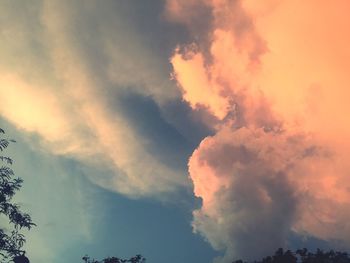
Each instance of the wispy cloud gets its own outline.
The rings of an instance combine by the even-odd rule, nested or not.
[[[54,153],[68,155],[74,158],[96,164],[100,162],[109,170],[114,171],[114,176],[95,175],[90,179],[104,187],[133,197],[147,195],[156,195],[189,185],[187,177],[182,168],[169,167],[149,151],[149,143],[142,133],[133,129],[129,120],[123,116],[121,107],[126,105],[118,102],[119,94],[132,93],[152,97],[159,106],[170,100],[179,98],[177,90],[162,67],[157,66],[157,59],[138,43],[137,37],[122,30],[116,33],[114,26],[118,23],[111,18],[115,15],[108,7],[111,3],[97,7],[94,2],[85,2],[81,5],[64,2],[45,2],[33,8],[36,15],[36,24],[39,28],[32,29],[31,34],[38,34],[40,45],[47,61],[43,66],[38,63],[39,69],[35,68],[22,70],[21,66],[22,60],[27,60],[34,48],[30,46],[8,47],[12,52],[23,52],[25,57],[17,60],[17,71],[2,65],[1,92],[7,96],[2,96],[1,115],[21,129],[39,134],[44,145]],[[20,23],[11,33],[20,35],[30,30],[25,24]],[[35,74],[40,70],[47,72],[48,68],[42,69],[48,64],[51,71],[46,75],[42,76]],[[139,107],[136,105],[127,105],[127,107]],[[90,17],[93,13],[97,17]]]

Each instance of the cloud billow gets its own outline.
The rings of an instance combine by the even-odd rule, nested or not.
[[[176,0],[169,0],[167,7],[169,19],[186,25],[194,36],[192,45],[176,48],[171,60],[174,70],[173,74],[183,95],[183,99],[195,110],[203,108],[218,120],[211,125],[217,134],[204,138],[189,160],[189,173],[194,185],[194,194],[202,199],[202,206],[193,212],[193,228],[209,241],[214,248],[226,251],[222,261],[226,262],[238,257],[253,259],[272,252],[279,246],[289,246],[290,233],[315,237],[324,240],[338,240],[349,246],[348,212],[343,211],[350,203],[347,180],[348,158],[346,154],[349,138],[349,120],[341,116],[350,109],[341,97],[349,95],[346,88],[349,78],[339,69],[349,61],[344,59],[346,47],[342,43],[348,30],[339,17],[347,17],[342,11],[348,4],[333,6],[330,12],[315,1],[299,5],[292,1],[270,1],[260,4],[253,1],[227,1],[223,0],[191,1],[187,4]],[[189,17],[182,17],[183,10],[192,10],[188,15],[196,18],[203,8],[211,14],[206,32],[196,26]],[[325,32],[323,16],[331,17],[335,27],[345,29],[336,34],[330,26]],[[323,45],[331,34],[337,41],[335,50],[329,45]],[[318,6],[312,25],[307,27],[314,5]],[[294,7],[304,11],[292,18],[288,14]],[[306,38],[318,48],[311,49],[304,44]],[[196,34],[203,34],[208,37],[197,38]]]

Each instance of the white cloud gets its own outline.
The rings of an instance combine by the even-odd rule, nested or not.
[[[111,96],[118,97],[118,89],[124,92],[136,92],[144,96],[151,96],[161,104],[170,99],[178,97],[176,88],[172,87],[167,75],[163,75],[163,68],[157,68],[157,59],[138,43],[138,37],[128,33],[124,27],[115,32],[113,19],[121,20],[116,14],[108,9],[110,2],[100,9],[95,6],[94,2],[84,2],[83,6],[75,3],[61,1],[59,2],[44,2],[28,11],[38,15],[34,24],[40,28],[29,27],[8,17],[8,23],[18,25],[13,27],[11,32],[13,35],[34,34],[31,39],[39,38],[34,43],[40,42],[41,53],[46,55],[35,60],[46,59],[45,63],[39,63],[29,70],[21,67],[22,62],[31,59],[31,52],[37,47],[27,46],[4,46],[11,52],[22,52],[24,56],[14,61],[13,67],[6,67],[6,60],[1,64],[1,93],[7,96],[2,96],[1,115],[20,129],[40,135],[46,148],[57,154],[65,154],[82,161],[93,162],[97,159],[105,165],[107,170],[114,170],[114,177],[104,177],[100,174],[90,177],[93,181],[107,188],[133,197],[171,192],[178,188],[189,185],[188,179],[182,169],[174,170],[163,163],[149,152],[147,139],[133,129],[128,120],[117,110],[119,105],[112,105],[116,109],[111,109]],[[11,12],[16,12],[5,6]],[[99,17],[89,17],[94,14]],[[117,98],[113,103],[118,104]],[[107,14],[100,13],[107,10]],[[122,39],[127,36],[127,41]]]

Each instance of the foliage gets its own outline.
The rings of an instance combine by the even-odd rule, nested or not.
[[[254,261],[254,263],[299,263],[297,262],[304,263],[350,263],[350,258],[348,253],[344,252],[340,252],[331,250],[326,252],[322,250],[318,249],[314,253],[309,251],[305,248],[296,250],[295,253],[289,250],[285,251],[280,247],[273,256],[268,256],[259,261]],[[232,263],[247,263],[241,260],[237,260]]]
[[[16,192],[21,188],[23,181],[21,178],[14,178],[14,172],[11,168],[13,161],[12,159],[6,156],[0,156],[0,162],[2,162],[2,166],[0,168],[0,215],[4,216],[7,219],[12,230],[8,230],[1,226],[0,231],[0,261],[3,262],[7,261],[24,254],[24,250],[21,250],[25,242],[25,236],[19,231],[24,228],[29,229],[35,225],[32,221],[30,216],[26,213],[24,213],[20,210],[20,206],[12,201],[12,199]],[[10,143],[16,141],[4,138],[0,138],[0,151],[3,152],[8,147]],[[0,134],[4,135],[6,133],[0,127]]]
[[[123,259],[116,257],[109,257],[104,259],[100,261],[98,261],[94,259],[90,259],[90,257],[86,256],[85,256],[81,259],[86,263],[145,263],[146,261],[146,259],[140,255],[137,255],[129,259]]]

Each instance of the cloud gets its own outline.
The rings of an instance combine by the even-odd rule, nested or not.
[[[273,246],[287,244],[289,231],[326,240],[338,239],[349,244],[348,208],[349,202],[348,161],[350,125],[348,96],[349,37],[348,1],[342,0],[331,6],[315,0],[303,2],[271,0],[262,4],[255,1],[197,0],[188,1],[168,0],[165,6],[165,22],[159,18],[148,24],[121,3],[109,1],[97,5],[94,1],[74,2],[67,1],[53,2],[36,1],[30,5],[14,1],[2,3],[1,16],[0,70],[1,116],[21,130],[39,136],[42,148],[54,154],[63,155],[107,170],[102,174],[89,174],[90,180],[104,187],[131,197],[158,196],[191,185],[181,164],[191,145],[181,134],[187,134],[196,141],[207,132],[215,134],[204,139],[190,159],[189,172],[194,185],[195,195],[203,199],[202,206],[194,212],[194,228],[216,248],[226,250],[226,258],[246,256],[249,250],[257,251],[254,256],[270,252]],[[178,33],[171,37],[182,42],[169,53],[174,43],[157,42],[153,32],[166,32],[169,27]],[[140,111],[145,116],[153,112],[162,128],[140,119]],[[175,104],[190,117],[185,121],[174,113],[170,105]],[[271,242],[257,243],[255,233],[271,236]],[[169,59],[169,54],[178,88],[169,79]],[[177,142],[187,144],[184,149],[165,143],[175,137]],[[205,126],[206,130],[200,136],[192,133]],[[194,111],[188,112],[185,102]],[[179,133],[172,123],[179,125]],[[157,22],[165,27],[156,28]],[[195,122],[199,126],[191,130]]]
[[[183,93],[183,97],[194,110],[203,108],[218,120],[213,127],[216,131],[215,135],[205,138],[189,160],[189,172],[194,184],[195,195],[202,198],[203,203],[200,209],[194,211],[194,229],[201,234],[216,248],[227,251],[222,261],[228,261],[236,257],[254,258],[272,252],[277,246],[287,246],[289,233],[294,231],[300,235],[307,235],[326,240],[339,240],[349,246],[348,214],[344,208],[350,204],[349,187],[347,182],[349,138],[349,107],[347,102],[349,77],[346,73],[350,59],[347,47],[349,43],[349,21],[344,11],[350,6],[347,1],[339,1],[330,7],[324,3],[313,1],[306,3],[297,3],[293,1],[270,1],[260,4],[255,1],[228,1],[222,0],[192,1],[190,5],[181,5],[180,1],[168,0],[168,19],[176,19],[189,27],[194,36],[192,45],[177,47],[171,60],[174,70],[174,77]],[[193,7],[197,5],[210,10],[209,25],[206,32],[189,21],[199,14]],[[191,16],[185,18],[180,15],[183,8]],[[208,36],[204,38],[195,38],[196,32]]]
[[[107,2],[103,5],[96,6],[94,2],[86,2],[82,5],[61,2],[39,2],[27,11],[33,14],[33,28],[22,21],[17,22],[9,17],[6,23],[13,24],[11,33],[14,38],[24,35],[30,35],[27,46],[10,45],[14,39],[8,38],[4,45],[8,52],[13,54],[21,52],[24,56],[15,60],[11,66],[6,66],[6,61],[0,66],[1,72],[1,115],[20,129],[40,136],[42,146],[52,153],[69,156],[92,165],[103,166],[108,171],[113,171],[112,176],[92,175],[90,180],[104,187],[132,197],[147,196],[158,196],[164,193],[173,192],[180,187],[188,187],[190,183],[183,168],[163,163],[161,158],[153,154],[150,148],[151,140],[133,127],[134,123],[125,116],[125,107],[137,107],[139,106],[122,104],[123,94],[135,94],[142,97],[148,97],[160,107],[168,101],[179,99],[179,94],[157,57],[152,55],[148,48],[139,44],[140,40],[131,27],[127,31],[120,24],[126,25],[130,22],[123,16],[116,16],[114,2]],[[37,63],[30,69],[23,67],[21,63],[32,59]],[[3,7],[16,15],[16,3]],[[32,54],[34,49],[41,49],[36,53]],[[115,25],[120,25],[116,32]]]
[[[307,136],[299,133],[293,134],[286,131],[268,131],[243,127],[238,129],[230,126],[224,126],[216,134],[203,140],[192,156],[189,163],[189,172],[193,181],[195,195],[202,198],[202,207],[194,212],[194,230],[204,235],[215,248],[226,250],[225,260],[231,260],[238,257],[253,259],[258,256],[263,256],[273,251],[280,246],[287,246],[288,237],[295,223],[300,221],[300,216],[309,211],[300,211],[302,206],[311,202],[313,194],[318,191],[317,186],[312,186],[312,180],[324,174],[310,170],[310,166],[329,165],[330,161],[328,154],[322,149],[318,148],[317,143]]]
[[[194,43],[191,46],[175,50],[175,54],[171,59],[174,69],[174,76],[183,92],[183,98],[191,104],[195,109],[201,106],[205,107],[215,116],[222,121],[229,113],[235,111],[235,106],[239,106],[241,111],[246,111],[241,117],[248,118],[255,118],[256,114],[248,112],[249,108],[253,110],[260,106],[252,104],[261,104],[261,95],[258,89],[250,86],[251,80],[260,64],[260,57],[264,54],[267,49],[265,43],[256,32],[245,11],[241,6],[238,1],[231,1],[229,4],[224,1],[208,1],[207,5],[211,6],[214,16],[210,30],[207,34],[210,36],[208,44],[202,45]],[[201,48],[208,46],[209,51]]]

